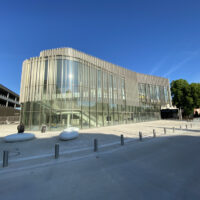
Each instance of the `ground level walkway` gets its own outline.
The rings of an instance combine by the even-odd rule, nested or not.
[[[120,137],[123,133],[126,142],[134,142],[138,140],[139,131],[142,132],[143,138],[153,138],[153,129],[155,129],[156,135],[158,137],[164,137],[174,135],[195,135],[200,133],[198,130],[200,130],[200,122],[173,121],[167,120],[162,120],[158,121],[153,121],[140,123],[119,125],[97,128],[80,130],[80,135],[77,139],[69,141],[60,141],[58,136],[60,132],[48,132],[44,133],[31,131],[36,134],[36,139],[30,141],[14,143],[6,143],[3,141],[3,137],[12,133],[17,132],[17,125],[0,125],[0,153],[7,149],[9,152],[9,157],[10,163],[17,161],[23,160],[27,160],[37,158],[49,157],[53,156],[54,152],[54,147],[57,142],[60,146],[60,152],[69,156],[70,156],[74,153],[85,151],[89,152],[93,150],[94,138],[98,139],[99,148],[107,147],[121,144],[120,143]],[[166,134],[164,134],[164,128],[166,128]],[[0,164],[2,163],[2,159],[0,156]]]
[[[111,199],[116,200],[126,199],[129,200],[135,199],[140,200],[144,199],[181,200],[186,199],[191,200],[200,200],[200,158],[199,154],[200,150],[200,122],[193,122],[191,127],[189,122],[169,121],[155,121],[128,125],[124,125],[87,130],[82,130],[79,139],[66,143],[62,143],[62,150],[90,148],[92,144],[91,140],[98,137],[101,144],[108,144],[101,147],[98,152],[89,151],[82,154],[80,152],[72,157],[63,155],[58,159],[51,158],[45,162],[39,162],[29,160],[29,165],[23,161],[17,163],[13,162],[6,168],[1,168],[0,173],[0,189],[1,199],[48,199],[93,200]],[[19,148],[20,154],[15,156],[15,159],[20,159],[20,156],[26,158],[30,155],[36,155],[46,152],[57,140],[56,133],[47,133],[44,135],[38,133],[38,139],[24,143],[14,144],[16,147],[7,146],[10,148]],[[126,135],[126,141],[124,146],[116,144],[107,148],[114,141],[118,141],[121,134]],[[144,133],[145,138],[142,142],[138,141],[138,131]],[[158,137],[152,139],[152,130],[155,129]],[[163,128],[167,128],[167,132],[165,136]],[[6,146],[1,140],[1,145]],[[172,131],[175,126],[175,132]]]

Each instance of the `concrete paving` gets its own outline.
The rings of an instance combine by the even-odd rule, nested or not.
[[[159,120],[161,121],[142,122],[144,123],[127,124],[112,126],[97,128],[80,130],[80,134],[78,138],[74,140],[66,141],[60,141],[59,138],[60,131],[48,132],[44,133],[33,131],[31,132],[35,134],[36,138],[35,140],[23,142],[13,143],[8,144],[3,141],[3,137],[16,132],[17,128],[17,125],[0,125],[0,152],[3,152],[3,150],[9,150],[9,159],[12,163],[12,160],[18,160],[31,157],[35,157],[43,155],[53,155],[54,151],[54,147],[55,143],[60,143],[60,152],[71,152],[89,148],[92,149],[93,147],[93,141],[96,137],[98,139],[99,145],[107,145],[119,142],[120,140],[120,135],[123,134],[125,138],[125,142],[130,140],[134,140],[138,139],[138,134],[141,130],[144,138],[153,136],[153,129],[155,129],[157,136],[164,136],[164,128],[167,128],[167,132],[166,136],[180,134],[185,134],[185,125],[187,124],[189,130],[189,134],[197,134],[193,131],[195,128],[199,128],[199,122],[193,122],[193,127],[191,128],[190,123],[183,121],[171,121]],[[2,153],[0,156],[0,165],[2,161]],[[177,128],[173,134],[173,127]],[[180,130],[180,124],[183,127]]]
[[[200,167],[200,129],[195,128],[192,130],[182,131],[173,135],[151,139],[147,139],[142,142],[128,143],[117,148],[112,148],[108,150],[104,150],[83,156],[76,156],[72,161],[66,158],[54,159],[51,163],[47,163],[43,165],[34,165],[27,167],[15,169],[11,167],[5,168],[0,170],[0,199],[6,200],[27,199],[45,199],[52,200],[56,199],[85,200],[97,200],[108,199],[119,200],[124,199],[131,200],[135,199],[140,200],[144,199],[181,200],[187,199],[192,200],[200,199],[200,175],[199,171]]]

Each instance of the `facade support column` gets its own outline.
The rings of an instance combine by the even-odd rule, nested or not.
[[[15,96],[15,103],[17,100],[17,98]],[[14,104],[14,108],[16,108],[16,103]]]
[[[7,95],[6,107],[8,107],[8,105],[9,93]]]

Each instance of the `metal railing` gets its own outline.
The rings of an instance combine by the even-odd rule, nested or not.
[[[13,103],[19,105],[19,102],[14,100],[10,98],[8,98],[5,96],[0,94],[0,99],[2,99]]]

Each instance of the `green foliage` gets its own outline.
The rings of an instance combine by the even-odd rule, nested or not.
[[[184,111],[184,115],[187,116],[191,115],[193,112],[194,108],[199,108],[200,106],[200,83],[195,83],[189,84],[186,80],[180,79],[171,82],[171,87],[172,99],[173,105],[175,105],[179,108],[183,109]]]
[[[199,108],[200,106],[200,83],[193,83],[190,85],[191,89],[191,96],[193,97],[194,105],[195,108]]]

